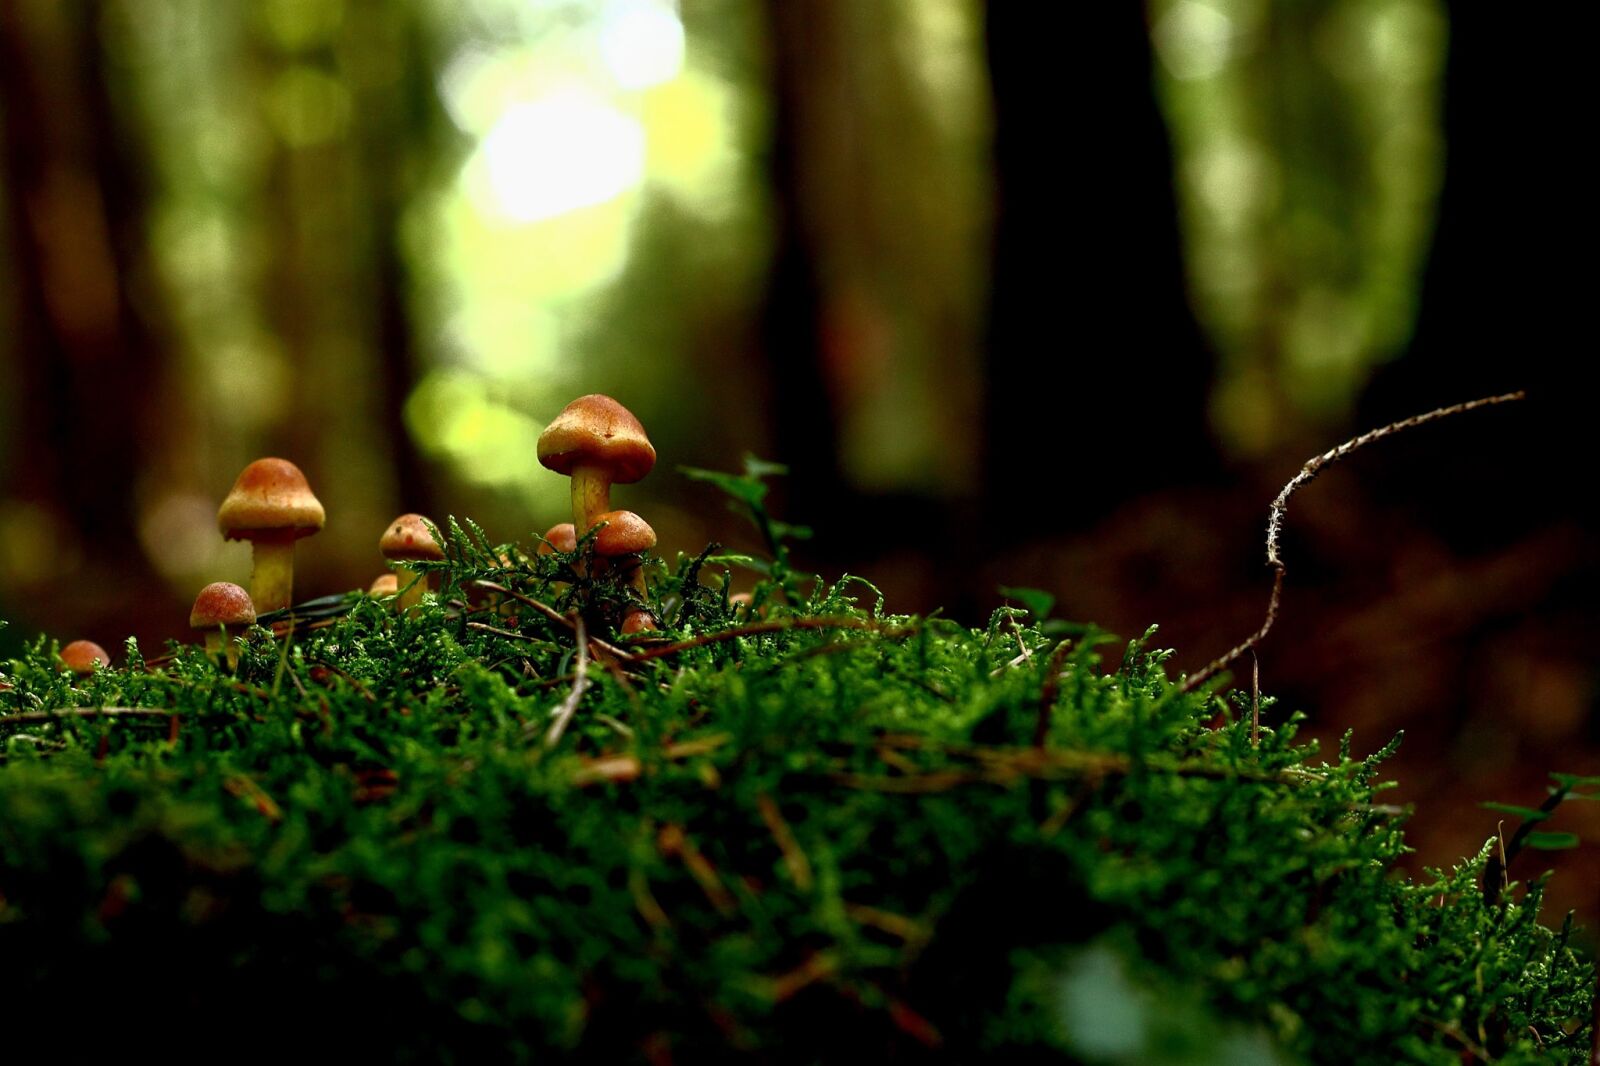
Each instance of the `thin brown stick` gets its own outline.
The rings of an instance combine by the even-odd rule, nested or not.
[[[834,976],[842,966],[837,952],[824,950],[810,955],[798,966],[787,972],[765,980],[767,995],[775,1003],[785,1002],[816,982],[826,980]]]
[[[360,695],[370,702],[375,701],[376,697],[365,683],[334,664],[324,659],[310,664],[313,670],[318,667],[325,669],[349,683]]]
[[[1259,745],[1260,723],[1260,669],[1259,656],[1255,648],[1250,649],[1252,668],[1252,710],[1251,744],[1254,748]]]
[[[786,870],[794,886],[802,892],[809,892],[815,883],[809,861],[776,802],[769,794],[762,792],[757,797],[758,809],[763,821],[777,844],[783,857]]]
[[[473,582],[474,587],[510,597],[538,611],[552,621],[573,631],[574,627],[573,620],[549,605],[494,582],[479,580]],[[625,661],[631,660],[634,656],[620,647],[590,635],[589,641],[610,655]],[[494,628],[483,623],[469,622],[468,627],[491,632],[514,639],[534,639],[511,631]]]
[[[282,814],[281,809],[274,799],[251,778],[242,774],[237,774],[226,779],[223,783],[226,791],[250,804],[259,813],[270,821],[277,822],[281,820]]]
[[[465,624],[467,628],[497,636],[506,639],[533,642],[545,642],[544,638],[501,628],[486,623],[470,621]]]
[[[558,743],[568,724],[575,714],[582,697],[590,684],[587,674],[588,666],[588,642],[582,616],[575,618],[575,636],[577,648],[577,659],[575,664],[573,685],[568,696],[552,710],[550,725],[545,738],[545,747],[552,748]]]
[[[669,822],[659,830],[657,840],[659,850],[666,857],[679,859],[715,908],[726,917],[730,917],[737,912],[737,903],[732,894],[723,883],[714,865],[700,850],[681,825]]]
[[[1482,1063],[1488,1063],[1494,1061],[1489,1052],[1480,1044],[1474,1041],[1459,1028],[1441,1020],[1427,1016],[1418,1015],[1419,1020],[1460,1045],[1462,1049]]]
[[[939,792],[976,783],[1008,787],[1029,779],[1063,780],[1123,776],[1138,768],[1145,773],[1287,785],[1322,779],[1318,773],[1292,768],[1271,773],[1192,760],[1143,759],[1136,761],[1117,753],[1076,749],[1004,748],[981,748],[927,743],[915,747],[973,758],[981,765],[968,768],[946,768],[913,774],[881,775],[841,771],[827,772],[823,776],[837,784],[866,790],[899,793]]]
[[[1066,656],[1070,652],[1072,644],[1071,639],[1062,641],[1052,653],[1047,663],[1045,679],[1041,688],[1033,744],[1035,748],[1043,749],[1046,743],[1054,704],[1059,693],[1061,672]]]
[[[701,635],[684,641],[636,650],[631,654],[634,662],[657,658],[696,648],[743,637],[799,629],[849,629],[873,631],[892,638],[908,636],[916,632],[916,627],[892,627],[864,620],[848,618],[795,618],[758,622],[732,629]]]
[[[1275,573],[1263,625],[1245,640],[1182,681],[1177,689],[1186,693],[1208,680],[1261,642],[1269,632],[1277,619],[1286,569],[1279,552],[1279,539],[1289,500],[1293,493],[1318,476],[1324,468],[1375,441],[1443,418],[1481,408],[1524,399],[1527,393],[1519,391],[1443,407],[1398,421],[1357,436],[1306,462],[1301,469],[1281,490],[1270,506],[1266,540],[1267,562]]]
[[[843,907],[845,915],[857,924],[866,925],[896,937],[909,944],[919,944],[929,939],[933,933],[927,925],[914,919],[874,907],[845,901]]]
[[[643,763],[639,756],[632,754],[613,754],[598,757],[588,762],[572,776],[573,783],[580,787],[592,784],[612,782],[618,783],[636,780],[643,772]],[[666,746],[661,751],[661,756],[668,760],[676,760],[709,753],[729,742],[733,737],[726,733]]]
[[[29,724],[46,722],[69,718],[167,718],[177,716],[172,709],[140,707],[73,707],[53,710],[0,715],[0,727],[15,724]]]

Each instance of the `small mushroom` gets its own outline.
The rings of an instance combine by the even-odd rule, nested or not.
[[[536,556],[548,556],[558,552],[571,553],[577,550],[577,539],[575,525],[569,522],[552,526],[545,534],[536,551]],[[568,582],[556,581],[551,584],[557,589],[567,587]],[[576,568],[582,564],[574,564]]]
[[[303,474],[294,463],[278,458],[260,458],[243,470],[217,512],[219,528],[225,538],[251,540],[254,553],[250,596],[257,610],[264,614],[290,607],[293,597],[293,553],[295,540],[318,533],[326,522],[324,508],[311,491]]]
[[[636,555],[657,545],[654,529],[640,516],[630,511],[618,510],[601,513],[595,523],[601,527],[595,536],[594,551],[597,558],[614,561],[619,573],[630,585],[642,601],[647,595],[642,568]],[[649,611],[634,606],[625,615],[621,629],[622,633],[627,634],[656,629],[656,623]]]
[[[207,652],[213,658],[224,657],[230,669],[237,667],[238,653],[232,638],[244,627],[255,623],[257,615],[251,598],[241,586],[226,582],[215,582],[202,589],[193,604],[190,619],[191,628],[204,632]]]
[[[417,514],[406,514],[398,517],[391,523],[380,540],[379,548],[384,557],[397,565],[396,576],[399,599],[396,606],[403,611],[419,603],[427,585],[425,575],[403,564],[420,561],[441,561],[446,558],[444,550],[434,538],[424,517]]]
[[[591,394],[572,401],[545,429],[537,441],[537,458],[547,468],[571,477],[571,496],[575,528],[586,532],[599,520],[598,516],[610,510],[610,485],[638,482],[654,467],[656,453],[638,419],[615,399],[599,394]]]
[[[540,544],[536,551],[536,555],[548,555],[556,552],[569,553],[574,552],[577,547],[576,529],[573,523],[560,523],[551,527],[544,535],[544,542]]]
[[[374,598],[384,598],[396,595],[398,591],[398,579],[395,573],[390,572],[380,575],[374,579],[367,591],[368,596]]]
[[[59,657],[62,668],[78,676],[91,676],[97,666],[109,666],[111,661],[109,656],[103,648],[94,642],[86,640],[78,640],[68,644],[60,650]]]

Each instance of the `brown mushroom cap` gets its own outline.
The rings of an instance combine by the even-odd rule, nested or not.
[[[209,630],[219,626],[254,624],[257,616],[253,603],[248,593],[238,585],[226,582],[215,582],[202,589],[194,602],[190,618],[191,628]]]
[[[644,551],[655,546],[657,542],[656,535],[652,527],[638,515],[630,511],[618,510],[602,513],[596,520],[596,524],[605,523],[596,535],[594,545],[595,554],[602,556],[619,556]]]
[[[79,640],[70,643],[61,649],[59,656],[62,666],[73,673],[83,675],[92,674],[96,664],[110,666],[110,657],[103,648],[96,643],[86,640]]]
[[[580,465],[596,466],[608,470],[611,482],[626,484],[639,481],[654,467],[656,453],[638,419],[616,400],[601,394],[591,394],[577,399],[568,404],[546,428],[537,441],[538,460],[549,469],[568,476]]]
[[[294,463],[278,458],[263,458],[250,463],[240,474],[218,511],[218,527],[226,539],[256,539],[287,534],[296,539],[317,533],[325,523],[324,507],[311,491],[302,471]]]
[[[369,587],[367,595],[377,598],[395,595],[398,591],[398,576],[393,573],[386,573],[376,578]]]
[[[447,556],[430,531],[425,518],[417,514],[406,514],[395,518],[379,541],[379,549],[386,559],[397,562],[420,561],[443,561]]]
[[[565,522],[551,527],[544,535],[545,543],[541,543],[536,552],[540,555],[549,555],[555,552],[570,553],[576,550],[577,546],[576,528],[572,522]]]

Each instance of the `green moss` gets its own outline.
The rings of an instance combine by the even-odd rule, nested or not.
[[[486,580],[608,631],[629,591],[580,576],[580,553],[506,565],[481,529],[452,525],[440,592],[408,616],[356,595],[305,606],[291,640],[253,629],[232,677],[189,646],[75,683],[51,667],[52,645],[40,640],[5,670],[0,709],[0,989],[8,1040],[47,1039],[63,1056],[158,1042],[178,1059],[355,1053],[378,1060],[495,1061],[540,1057],[697,1062],[743,1053],[778,1062],[839,1061],[840,1053],[946,1061],[1030,1058],[1121,1063],[1461,1062],[1464,1049],[1504,1062],[1585,1060],[1594,968],[1536,920],[1541,885],[1513,886],[1490,903],[1479,887],[1490,850],[1416,881],[1399,875],[1404,813],[1377,802],[1379,761],[1295,743],[1296,714],[1252,739],[1217,691],[1180,692],[1145,637],[1108,662],[1108,635],[1005,609],[985,628],[885,614],[866,582],[806,580],[792,571],[770,524],[771,560],[715,555],[651,565],[653,606],[665,635],[621,660],[599,649],[566,729],[547,747],[553,711],[571,697],[580,660],[570,628],[513,596],[487,600]],[[728,567],[756,567],[766,622],[754,625],[727,603]],[[176,742],[166,714],[98,716],[92,708],[158,708],[178,716]]]

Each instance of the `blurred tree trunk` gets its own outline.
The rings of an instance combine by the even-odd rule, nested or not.
[[[376,420],[397,484],[398,508],[433,515],[439,514],[433,473],[423,461],[404,420],[404,408],[419,376],[419,351],[410,303],[413,278],[402,238],[403,213],[440,159],[452,157],[441,139],[442,122],[432,76],[441,64],[431,53],[426,21],[416,10],[370,1],[352,5],[349,35],[365,42],[382,40],[381,59],[368,60],[358,70],[348,70],[360,119],[353,127],[362,173],[375,302],[373,340],[377,353]]]
[[[987,43],[995,111],[994,159],[999,187],[988,361],[986,514],[1006,514],[1048,490],[1052,514],[1082,528],[1131,497],[1203,475],[1217,462],[1205,421],[1213,361],[1186,297],[1168,137],[1153,91],[1149,36],[1140,4],[1028,5],[991,1],[987,5]],[[1013,533],[989,529],[1003,540],[1036,533],[1019,524]]]
[[[158,295],[143,258],[144,196],[126,138],[114,114],[100,37],[100,4],[36,1],[0,4],[0,135],[3,139],[11,273],[17,296],[11,348],[18,353],[13,388],[29,401],[17,408],[18,438],[32,446],[16,459],[9,478],[19,497],[40,507],[62,525],[91,569],[112,569],[133,602],[152,580],[138,548],[135,494],[147,454],[158,439],[163,360],[150,328],[151,301]],[[129,293],[137,285],[140,296],[136,311]]]
[[[273,238],[259,302],[287,365],[291,400],[282,416],[267,427],[261,447],[299,461],[325,500],[338,500],[351,522],[332,528],[306,558],[305,594],[343,584],[379,563],[373,546],[384,524],[400,509],[440,517],[432,479],[404,423],[404,406],[417,380],[418,345],[411,309],[412,276],[402,235],[403,216],[421,188],[448,167],[434,82],[436,58],[429,54],[428,19],[414,6],[363,1],[346,4],[339,17],[255,28],[247,45],[263,116],[274,133],[261,208],[272,221]]]
[[[776,202],[776,248],[763,324],[780,455],[793,469],[786,512],[819,529],[818,546],[850,544],[853,557],[877,560],[879,572],[893,567],[884,556],[915,551],[964,554],[979,472],[972,458],[982,415],[980,358],[990,199],[983,148],[988,113],[975,7],[952,7],[932,32],[924,10],[905,3],[858,4],[852,0],[772,0],[766,5],[774,114],[770,180]],[[943,582],[921,594],[950,602]],[[863,533],[893,529],[893,536]]]
[[[818,83],[837,77],[840,43],[836,6],[829,0],[804,4],[768,0],[766,7],[771,41],[773,124],[769,169],[775,216],[774,254],[762,322],[763,348],[770,370],[774,441],[779,455],[790,466],[788,512],[825,523],[843,483],[837,421],[827,385],[822,330],[824,300],[818,226],[807,197],[808,143],[816,138]]]

